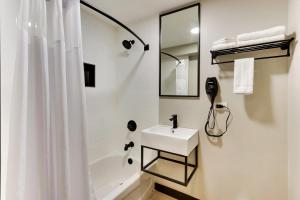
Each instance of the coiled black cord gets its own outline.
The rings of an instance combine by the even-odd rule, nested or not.
[[[215,135],[217,134],[210,133],[209,129],[214,129],[215,125],[215,120],[216,122],[215,115],[214,106],[214,102],[213,100],[209,111],[207,120],[205,126],[205,131],[208,136],[213,137],[221,137],[227,132],[229,125],[229,121],[231,114],[231,110],[227,107],[222,105],[218,105],[220,109],[221,108],[225,108],[228,113],[226,120],[226,129],[222,133]],[[211,115],[213,116],[212,121],[212,127],[210,124]]]

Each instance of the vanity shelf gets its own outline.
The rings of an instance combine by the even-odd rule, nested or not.
[[[233,55],[240,53],[251,52],[264,50],[271,49],[279,48],[282,50],[286,50],[286,54],[280,55],[268,56],[255,58],[255,60],[266,59],[282,57],[289,57],[290,55],[290,45],[294,38],[289,39],[277,41],[264,43],[257,44],[238,47],[213,51],[209,51],[211,52],[211,63],[212,65],[219,64],[232,63],[235,61],[217,61],[218,56]]]
[[[174,153],[154,148],[142,145],[141,146],[141,170],[145,172],[153,175],[167,180],[184,186],[187,186],[194,174],[198,166],[198,145],[193,149],[195,157],[195,162],[194,164],[188,163],[188,156]],[[159,160],[160,159],[161,159],[169,161],[184,166],[184,181],[177,180],[175,179],[162,174],[157,173],[150,170],[147,168],[150,168],[152,164]],[[157,156],[152,160],[145,165],[144,164],[144,150],[145,148],[157,151]],[[161,155],[161,153],[165,153],[173,155],[184,158],[184,161],[181,161],[170,158],[164,157],[166,156]],[[188,175],[188,167],[189,167],[193,168],[189,176]]]

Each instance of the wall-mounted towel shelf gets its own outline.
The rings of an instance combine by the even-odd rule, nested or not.
[[[210,51],[212,56],[211,59],[211,63],[212,65],[219,64],[231,63],[235,61],[219,61],[218,62],[217,57],[222,56],[235,54],[249,52],[264,50],[271,49],[279,48],[282,50],[286,50],[286,54],[281,55],[269,56],[255,58],[255,60],[265,59],[283,57],[289,57],[290,55],[290,43],[295,39],[293,38],[290,39],[277,41],[264,43],[257,44],[238,47],[213,51]]]

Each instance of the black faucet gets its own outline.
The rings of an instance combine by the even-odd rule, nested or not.
[[[173,128],[177,128],[178,127],[177,118],[177,114],[173,114],[169,120],[173,122]]]
[[[129,144],[125,144],[124,151],[127,151],[129,149],[127,148],[134,147],[134,143],[131,141],[130,140]]]

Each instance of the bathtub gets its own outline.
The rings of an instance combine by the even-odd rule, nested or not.
[[[128,164],[128,158],[125,154],[120,154],[114,153],[116,154],[109,155],[89,165],[92,184],[94,195],[97,200],[106,200],[121,199],[123,198],[137,187],[139,186],[140,182],[140,163],[132,157],[133,161],[132,165]]]

